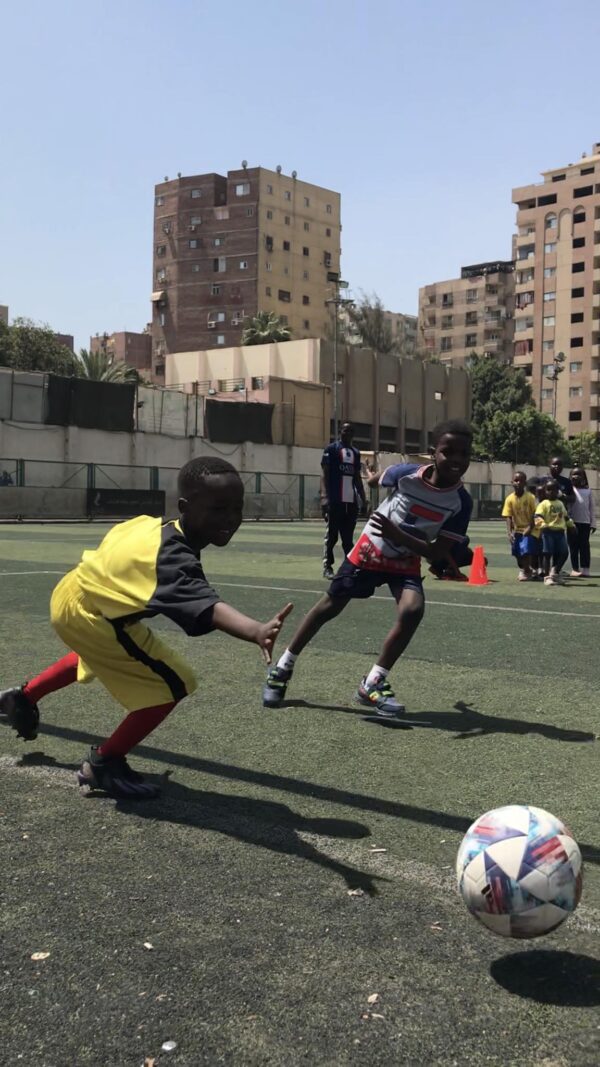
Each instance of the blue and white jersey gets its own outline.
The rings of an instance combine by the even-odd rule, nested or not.
[[[377,506],[376,512],[385,516],[397,527],[426,542],[432,542],[440,532],[459,543],[464,543],[472,508],[471,497],[461,482],[452,487],[437,488],[424,479],[424,473],[431,469],[431,465],[397,464],[389,467],[382,474],[379,484],[390,489],[388,497]],[[348,558],[354,565],[372,570],[416,574],[420,573],[420,558],[407,547],[394,545],[381,537],[368,521]]]
[[[321,464],[325,472],[329,504],[335,504],[340,503],[355,504],[357,499],[355,480],[360,473],[360,467],[361,459],[359,450],[351,446],[344,446],[340,440],[332,443],[324,449]]]

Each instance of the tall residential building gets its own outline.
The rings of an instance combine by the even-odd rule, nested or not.
[[[90,353],[105,352],[110,362],[124,362],[137,370],[150,372],[152,365],[152,341],[149,329],[143,332],[123,331],[110,334],[106,333],[96,335],[90,338]],[[164,374],[161,381],[157,384],[164,384]]]
[[[226,177],[213,173],[167,180],[155,187],[152,317],[153,370],[158,378],[163,374],[167,353],[239,345],[246,320],[260,311],[274,311],[291,329],[293,338],[325,336],[332,314],[326,301],[334,295],[329,274],[340,270],[340,194],[280,172],[244,166],[228,172]]]
[[[501,362],[511,363],[512,355],[514,319],[514,265],[512,261],[491,261],[461,268],[460,278],[434,283],[419,289],[419,347],[426,358],[438,358],[446,364],[463,368],[473,353],[494,355]]]
[[[6,325],[8,325],[9,317],[9,310],[8,306],[4,305],[0,305],[0,322],[2,322]]]
[[[397,353],[400,357],[407,358],[413,358],[417,351],[418,317],[413,315],[388,311],[385,311],[384,316],[389,323],[393,338],[397,346]]]
[[[535,402],[543,412],[553,413],[568,435],[599,429],[600,409],[600,145],[594,144],[591,156],[584,156],[576,163],[543,172],[543,182],[513,189],[512,198],[517,207],[517,232],[514,239],[516,266],[514,363],[525,370],[531,383]],[[563,372],[553,381],[554,357],[560,355]]]

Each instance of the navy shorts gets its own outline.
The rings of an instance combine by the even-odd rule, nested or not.
[[[566,555],[568,551],[566,535],[562,530],[545,528],[542,532],[542,545],[544,554],[549,555],[557,555],[562,552]]]
[[[366,599],[372,596],[379,587],[387,585],[397,601],[404,590],[411,590],[423,594],[423,583],[420,575],[407,574],[403,575],[396,573],[372,571],[356,566],[346,559],[341,565],[329,586],[329,594],[332,598],[347,597],[354,599]]]
[[[515,533],[513,537],[512,550],[512,555],[518,558],[522,556],[533,555],[537,555],[539,539],[533,536],[520,533]]]

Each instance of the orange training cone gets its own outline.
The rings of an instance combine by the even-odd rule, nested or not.
[[[468,584],[479,586],[489,584],[486,567],[483,546],[479,545],[474,548],[472,562],[469,575]]]

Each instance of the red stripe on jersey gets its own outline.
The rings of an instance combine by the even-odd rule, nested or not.
[[[445,515],[439,511],[435,511],[421,504],[413,503],[410,508],[410,514],[417,516],[430,521],[439,521],[444,519]]]

